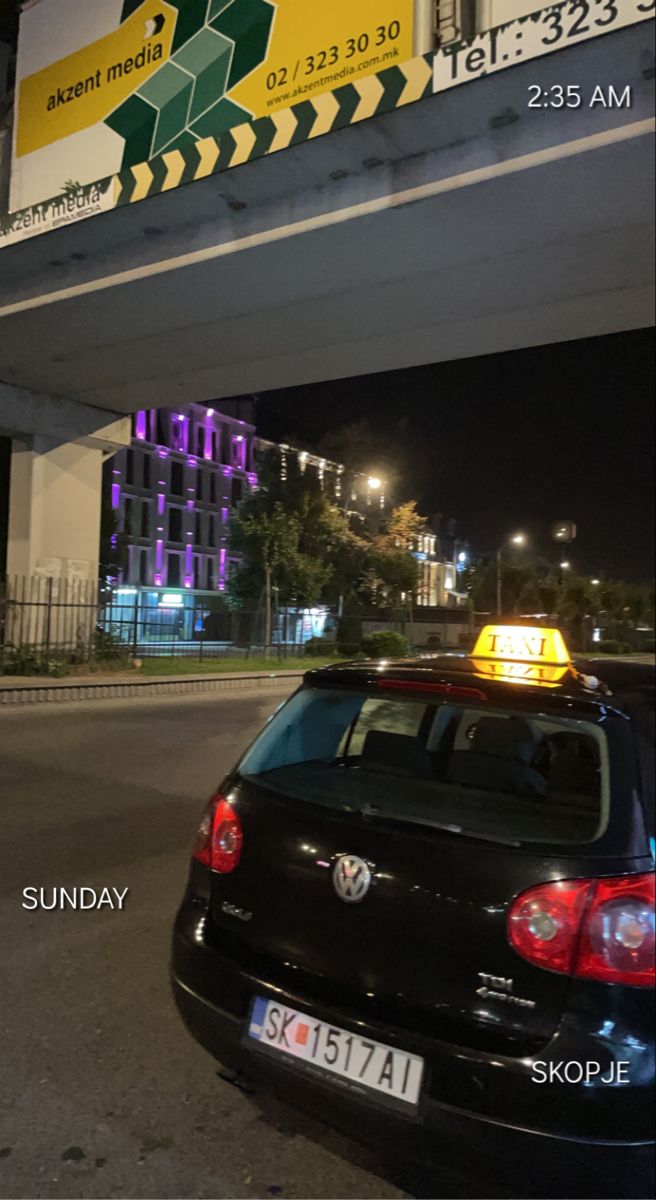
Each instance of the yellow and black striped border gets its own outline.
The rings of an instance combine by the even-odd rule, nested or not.
[[[206,138],[123,170],[118,174],[82,188],[80,194],[86,197],[96,191],[112,198],[105,211],[137,202],[305,142],[428,97],[432,94],[433,53],[407,61],[275,112],[270,115],[234,127],[217,138]],[[68,198],[65,194],[0,219],[0,249],[6,237],[6,245],[49,229],[49,215],[65,210]],[[90,211],[81,213],[66,224],[95,215]],[[24,232],[19,239],[15,235],[19,229]]]
[[[432,74],[433,54],[428,54],[392,67],[266,116],[234,127],[217,138],[209,137],[122,171],[113,179],[115,206],[133,203],[313,139],[432,95]]]

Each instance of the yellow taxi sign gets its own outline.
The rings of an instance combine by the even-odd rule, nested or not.
[[[472,658],[494,661],[524,663],[553,666],[567,666],[570,662],[570,657],[562,635],[558,629],[524,626],[489,625],[484,627],[478,638],[472,654]]]

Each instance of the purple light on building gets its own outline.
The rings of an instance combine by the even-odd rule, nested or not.
[[[246,442],[242,434],[235,437],[233,437],[233,452],[236,445],[237,449],[238,464],[241,469],[245,469],[246,463]]]
[[[118,509],[120,501],[120,484],[114,483],[111,488],[111,500],[112,508]]]
[[[197,460],[194,458],[189,457],[187,461],[188,461],[188,466],[192,468],[196,468],[197,466]]]
[[[120,469],[113,469],[113,475],[116,476],[120,476],[122,472],[121,471]]]
[[[162,587],[162,574],[158,573],[154,575],[154,586],[158,587]]]
[[[156,568],[158,572],[161,572],[163,563],[163,542],[161,539],[157,539],[156,544]]]
[[[207,460],[211,460],[212,456],[212,434],[213,432],[211,420],[208,420],[205,426],[204,435],[204,458]]]
[[[226,584],[226,564],[227,552],[225,548],[222,548],[219,553],[219,590],[225,590]]]
[[[258,478],[257,474],[253,473],[248,473],[247,477],[249,485],[253,487],[257,486],[258,482]]]
[[[186,576],[185,581],[185,586],[188,587],[192,586],[193,578],[193,550],[191,545],[186,546],[185,563],[185,572]]]
[[[158,450],[158,454],[161,459],[165,459],[168,458],[169,450],[161,446]]]
[[[111,545],[112,549],[116,548],[118,544],[118,535],[116,534],[112,534],[110,540]]]
[[[165,494],[159,493],[157,497],[157,509],[159,516],[164,515],[165,509],[165,502],[166,504]]]
[[[223,468],[223,476],[228,477],[232,476],[233,472],[233,468],[229,466],[227,466]]]
[[[136,413],[135,430],[136,438],[139,440],[146,440],[147,420],[147,415],[145,409]]]
[[[221,508],[222,523],[227,524],[229,517],[229,509],[225,507]]]
[[[193,511],[194,509],[194,500],[192,499],[188,499],[187,502],[187,507],[189,511]]]

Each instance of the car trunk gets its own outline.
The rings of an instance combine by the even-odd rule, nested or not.
[[[523,1054],[551,1036],[566,1003],[569,977],[543,970],[522,959],[509,944],[506,932],[507,906],[520,891],[560,875],[559,861],[498,841],[487,842],[374,813],[373,806],[346,812],[308,802],[241,778],[232,797],[243,829],[242,859],[234,872],[212,878],[212,914],[216,940],[255,974],[260,964],[267,979],[284,987],[306,1005],[317,1004],[361,1019],[364,1011],[382,1022],[450,1041]],[[359,856],[371,868],[371,886],[359,903],[345,903],[334,886],[335,863],[346,854]],[[579,873],[571,859],[562,873],[575,877]]]

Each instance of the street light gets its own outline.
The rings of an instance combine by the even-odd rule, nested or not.
[[[592,578],[591,581],[592,586],[599,586],[601,582],[599,578]]]
[[[571,565],[569,561],[564,561],[560,563],[560,569],[562,570],[566,570],[570,569]]]
[[[373,491],[378,491],[382,486],[382,481],[379,477],[368,477],[367,484],[368,488]]]
[[[507,538],[507,542],[498,549],[496,557],[496,575],[497,607],[497,614],[500,615],[502,611],[502,588],[501,577],[502,555],[504,547],[508,544],[520,547],[526,544],[527,539],[524,533],[519,532]]]

